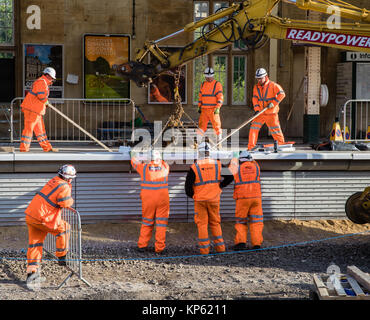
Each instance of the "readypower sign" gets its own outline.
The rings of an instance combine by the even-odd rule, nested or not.
[[[287,30],[286,39],[291,40],[295,40],[309,42],[318,44],[337,45],[341,45],[353,47],[366,48],[370,48],[370,37],[344,34],[329,32],[324,32],[301,29],[289,28]]]

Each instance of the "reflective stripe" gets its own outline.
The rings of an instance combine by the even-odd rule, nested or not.
[[[214,164],[215,166],[215,180],[204,181],[202,177],[202,175],[198,164],[196,162],[195,164],[198,174],[198,175],[200,182],[198,183],[194,183],[194,186],[206,185],[207,184],[219,183],[221,181],[218,178],[218,171],[219,173],[218,164],[216,160]]]
[[[168,218],[162,217],[157,217],[156,220],[168,221]]]
[[[250,129],[258,130],[258,132],[261,128],[262,127],[257,127],[251,126]]]
[[[143,186],[140,188],[147,190],[155,190],[164,189],[168,189],[168,186],[151,187],[149,187]]]
[[[206,244],[208,245],[199,245],[199,248],[209,248],[210,246],[210,244]]]
[[[147,223],[143,221],[142,220],[142,224],[143,224],[147,226],[153,226],[153,223]]]
[[[63,248],[56,248],[56,252],[62,252],[66,251],[66,248],[61,249]]]
[[[198,238],[198,242],[205,242],[211,240],[208,238]]]
[[[44,194],[40,191],[35,193],[39,195],[45,200],[52,206],[56,208],[60,208],[60,206],[59,205],[54,203]]]
[[[67,196],[67,197],[57,199],[58,203],[59,202],[65,201],[71,199],[73,198],[71,196]]]
[[[38,247],[42,247],[43,245],[43,243],[34,243],[36,244],[31,244],[27,247],[31,248]]]
[[[39,264],[39,262],[30,262],[29,261],[28,266],[36,265],[37,267]],[[32,260],[36,260],[34,259],[29,259]]]
[[[217,236],[212,239],[214,240],[223,239],[222,234],[221,236]]]
[[[141,218],[144,220],[146,220],[150,222],[153,222],[154,220],[149,218],[143,217]]]
[[[159,227],[167,227],[167,225],[165,224],[160,224],[156,223],[156,226]]]
[[[214,243],[214,244],[216,247],[225,245],[225,243],[223,242],[219,242],[221,243]]]
[[[28,136],[26,136],[22,135],[21,138],[30,139],[32,139],[32,137]]]
[[[202,103],[202,106],[215,106],[218,104],[210,104]]]
[[[20,141],[24,144],[28,144],[29,145],[32,143],[29,141],[22,140]]]

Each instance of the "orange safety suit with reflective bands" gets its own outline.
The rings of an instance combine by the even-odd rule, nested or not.
[[[31,90],[27,94],[21,106],[24,117],[24,127],[21,138],[20,151],[27,152],[29,150],[33,134],[34,133],[40,145],[45,152],[50,151],[52,147],[47,138],[43,118],[44,113],[45,115],[46,104],[49,94],[49,86],[51,83],[44,75],[34,81]]]
[[[35,272],[38,268],[41,261],[43,249],[43,243],[47,234],[50,233],[56,236],[56,256],[61,257],[67,254],[70,227],[68,223],[61,218],[61,208],[71,207],[74,201],[71,195],[72,186],[66,181],[57,176],[52,179],[39,191],[38,191],[25,211],[29,237],[29,245],[27,253],[27,273]]]
[[[256,161],[245,161],[240,164],[238,159],[233,158],[230,164],[229,168],[233,175],[235,183],[234,188],[234,198],[236,201],[235,215],[236,219],[235,227],[236,233],[234,240],[235,244],[247,242],[248,225],[249,223],[251,242],[252,246],[261,245],[263,241],[263,237],[262,233],[263,229],[263,217],[261,193],[260,178],[260,167]]]
[[[208,233],[208,225],[209,225],[213,238],[213,242],[217,252],[225,252],[225,244],[222,235],[220,211],[220,201],[221,189],[219,185],[221,180],[221,165],[220,161],[207,158],[205,159],[199,160],[190,167],[195,172],[195,179],[193,187],[194,193],[193,197],[194,201],[194,212],[195,210],[194,220],[198,229],[198,243],[201,254],[209,254],[210,248],[210,241]]]
[[[160,164],[155,164],[154,160],[149,163],[143,163],[132,157],[131,163],[133,167],[141,176],[141,192],[140,197],[142,201],[142,222],[138,244],[139,249],[147,247],[152,235],[154,223],[156,227],[155,240],[155,252],[162,252],[165,248],[166,232],[167,228],[170,208],[168,186],[169,165],[164,161],[162,159]]]
[[[285,140],[281,128],[278,115],[279,109],[279,104],[285,97],[285,93],[280,85],[272,81],[267,78],[267,79],[263,86],[256,84],[253,90],[253,96],[252,101],[254,109],[257,112],[261,111],[265,108],[271,103],[275,106],[267,110],[261,115],[254,119],[251,124],[249,135],[248,149],[250,150],[255,147],[258,139],[258,135],[260,130],[262,126],[266,123],[273,138],[275,140],[280,144],[284,144]]]
[[[212,82],[207,81],[203,82],[200,89],[199,96],[198,104],[198,108],[201,108],[201,112],[199,120],[199,128],[197,132],[200,136],[205,134],[209,122],[210,120],[217,136],[221,134],[221,122],[219,114],[214,114],[215,110],[221,108],[224,99],[223,95],[223,91],[222,84],[216,80],[210,81]]]

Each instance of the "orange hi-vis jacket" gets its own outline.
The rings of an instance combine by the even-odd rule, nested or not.
[[[255,160],[242,162],[239,166],[239,159],[233,158],[230,163],[229,168],[233,175],[235,183],[234,188],[234,193],[233,198],[236,199],[261,198],[260,173],[260,168],[257,162]]]
[[[46,225],[49,229],[55,229],[59,225],[61,218],[61,208],[66,207],[71,207],[74,201],[71,195],[72,187],[69,183],[58,176],[56,176],[47,182],[45,186],[39,191],[38,191],[25,211],[26,215],[30,216],[39,222]]]
[[[149,163],[143,163],[139,161],[133,156],[131,163],[134,169],[140,174],[141,180],[141,196],[146,194],[150,194],[154,191],[157,192],[164,193],[168,196],[168,184],[169,166],[165,161],[161,160],[161,163],[158,165],[152,161]]]
[[[223,101],[224,97],[223,96],[223,89],[221,83],[215,80],[211,81],[213,82],[204,81],[200,87],[198,105],[199,108],[211,109],[212,108],[221,108]]]
[[[271,114],[279,112],[279,104],[285,97],[285,93],[280,85],[272,81],[267,78],[267,80],[263,86],[261,86],[258,84],[255,85],[253,91],[253,96],[252,100],[253,106],[255,111],[260,111],[265,108],[271,103],[273,103],[274,107],[265,111],[264,114]]]
[[[51,83],[44,75],[34,81],[31,90],[27,94],[24,100],[21,105],[22,108],[36,113],[40,115],[44,115],[46,107],[45,105],[48,100],[49,92],[49,86]]]
[[[195,174],[195,181],[193,187],[194,192],[193,199],[196,201],[220,201],[221,189],[219,185],[221,180],[221,164],[219,160],[216,160],[207,158],[205,159],[197,160],[191,167]]]

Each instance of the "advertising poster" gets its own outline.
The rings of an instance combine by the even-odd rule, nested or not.
[[[174,96],[175,80],[176,68],[166,71],[157,77],[153,79],[153,81],[148,87],[148,104],[172,104],[174,101]],[[186,98],[186,67],[185,65],[181,67],[179,83],[179,93],[181,97],[181,102],[185,104],[187,103]],[[162,47],[161,50],[167,52],[172,52],[179,49],[175,47]]]
[[[95,98],[130,98],[130,81],[124,79],[115,71],[123,64],[129,62],[130,42],[130,38],[126,35],[84,35],[84,98],[88,99]]]
[[[50,91],[49,98],[63,98],[64,93],[63,86],[63,45],[34,44],[25,44],[24,47],[24,97],[31,88],[34,81],[42,75],[43,70],[47,67],[53,67],[56,71],[56,81],[49,88]]]

